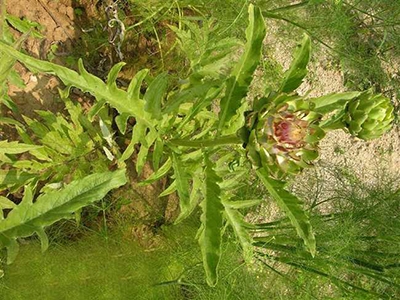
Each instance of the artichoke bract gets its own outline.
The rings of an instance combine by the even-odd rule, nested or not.
[[[381,95],[373,95],[369,92],[365,92],[358,97],[349,101],[346,107],[343,122],[353,136],[355,136],[364,140],[370,140],[379,137],[390,129],[394,118],[393,111],[394,109],[389,99]]]
[[[298,173],[304,168],[312,166],[312,162],[318,158],[318,142],[325,136],[325,132],[317,125],[322,115],[312,111],[312,103],[297,96],[290,96],[282,94],[266,104],[260,109],[248,114],[247,123],[247,128],[249,132],[248,142],[246,144],[246,149],[250,160],[256,168],[266,168],[272,178],[281,179],[290,174],[294,175]]]

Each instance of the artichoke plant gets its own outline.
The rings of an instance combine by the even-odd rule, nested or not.
[[[349,101],[345,109],[345,114],[343,120],[344,125],[348,128],[349,132],[353,135],[364,140],[368,140],[380,137],[384,133],[390,129],[394,117],[393,112],[393,107],[389,99],[381,95],[373,95],[369,92],[363,92],[360,96]]]
[[[246,145],[248,156],[256,168],[266,168],[272,178],[281,179],[290,174],[294,175],[298,173],[304,168],[312,166],[312,162],[318,158],[318,141],[324,137],[325,133],[318,125],[322,115],[313,111],[313,103],[296,96],[289,96],[285,94],[280,94],[279,96],[267,101],[268,103],[248,114],[246,129],[248,133],[248,139]],[[258,102],[254,107],[261,106]]]

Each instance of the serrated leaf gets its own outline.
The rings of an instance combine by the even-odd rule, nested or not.
[[[126,63],[124,62],[119,62],[112,67],[108,74],[107,79],[107,84],[110,89],[112,89],[117,88],[116,83],[116,81],[118,77],[119,72],[121,71],[122,67],[126,65]]]
[[[133,129],[132,134],[131,140],[128,146],[120,157],[119,162],[123,162],[130,158],[134,152],[135,150],[135,145],[136,145],[140,142],[145,140],[146,132],[147,128],[144,124],[139,122],[139,123],[135,125]]]
[[[307,66],[310,59],[311,47],[311,41],[308,35],[305,34],[301,43],[296,50],[294,54],[294,58],[292,63],[289,69],[285,74],[284,79],[279,90],[284,93],[289,93],[293,91],[300,86],[303,80],[307,73]]]
[[[148,69],[143,69],[136,73],[134,77],[132,79],[128,87],[127,93],[128,95],[128,100],[130,105],[135,106],[140,99],[140,92],[143,80],[144,80],[147,75],[148,75],[149,71]]]
[[[223,201],[224,206],[227,207],[234,209],[249,208],[260,204],[265,201],[261,199],[256,199],[258,200],[245,200],[229,201],[227,200]]]
[[[7,20],[11,25],[13,27],[19,31],[23,33],[31,33],[33,37],[38,38],[43,38],[42,34],[40,33],[36,30],[35,29],[40,27],[40,24],[36,22],[31,21],[25,18],[21,19],[15,16],[7,14],[6,17]]]
[[[0,196],[0,209],[11,209],[15,207],[16,205],[16,204],[7,198],[3,196]]]
[[[0,190],[2,190],[5,188],[18,188],[26,184],[30,181],[36,177],[36,175],[32,174],[31,174],[17,170],[0,170]]]
[[[163,177],[168,173],[172,166],[172,162],[171,158],[167,158],[169,159],[154,173],[151,176],[145,180],[138,183],[139,186],[144,186],[152,183],[162,178]]]
[[[155,141],[154,146],[154,148],[152,158],[152,162],[153,168],[156,172],[159,168],[159,165],[161,160],[163,156],[164,150],[164,142],[159,138]]]
[[[106,100],[103,99],[99,99],[90,109],[88,113],[88,118],[90,122],[93,122],[95,117],[103,108],[106,103]]]
[[[140,149],[137,157],[136,164],[136,170],[138,174],[139,175],[140,175],[146,162],[148,154],[150,148],[158,137],[158,132],[154,130],[150,130],[150,131],[146,136],[144,140],[141,143]]]
[[[175,221],[174,224],[178,224],[184,220],[189,217],[196,207],[197,206],[201,196],[201,191],[203,183],[200,177],[198,176],[193,176],[192,187],[189,198],[189,205],[185,212],[180,214]]]
[[[176,182],[175,180],[158,196],[160,197],[164,197],[169,195],[175,192],[176,190]]]
[[[2,91],[2,87],[0,85],[0,103],[4,104],[7,108],[8,108],[14,113],[19,113],[19,111],[18,107],[14,102],[6,93],[6,91]]]
[[[9,142],[6,140],[2,141],[0,141],[0,154],[18,154],[41,148],[43,147],[41,146],[40,146],[25,144],[14,141],[15,142]]]
[[[160,74],[152,81],[147,90],[144,96],[145,104],[145,110],[151,114],[152,118],[157,119],[161,119],[161,111],[162,101],[165,95],[167,89],[168,81],[168,74],[169,73],[165,72]]]
[[[231,208],[224,203],[225,209],[225,213],[228,220],[234,231],[237,238],[238,239],[243,250],[243,255],[247,263],[250,262],[253,255],[253,244],[252,246],[253,241],[250,235],[245,226],[246,223],[242,214],[236,210]]]
[[[119,130],[122,134],[125,134],[127,125],[127,122],[130,116],[129,114],[125,113],[118,115],[115,119],[115,123],[116,123]]]
[[[175,183],[179,198],[180,214],[179,219],[181,215],[186,215],[189,210],[190,206],[190,185],[189,183],[190,177],[183,163],[180,158],[176,153],[172,152],[172,164],[174,172]]]
[[[283,182],[275,180],[269,177],[268,172],[263,169],[258,169],[256,173],[272,197],[289,218],[292,224],[295,228],[298,234],[303,240],[310,253],[314,256],[316,252],[316,243],[311,224],[308,216],[302,207],[303,204],[297,197],[285,190]]]
[[[0,117],[0,124],[4,124],[18,126],[22,128],[24,128],[24,125],[18,121],[11,118],[4,117]]]
[[[13,69],[11,69],[9,74],[8,79],[11,85],[13,85],[21,89],[24,89],[26,86],[25,82],[23,80],[17,71]]]
[[[124,185],[126,182],[125,170],[120,170],[115,172],[109,172],[93,174],[86,177],[80,180],[73,181],[63,189],[45,194],[38,197],[34,203],[30,202],[31,195],[28,188],[26,190],[27,194],[25,200],[8,214],[7,218],[0,223],[0,241],[3,247],[11,248],[16,247],[14,243],[16,238],[30,236],[36,232],[42,235],[41,229],[52,224],[61,219],[70,217],[72,213],[93,202],[102,199],[110,190]],[[46,246],[46,238],[42,236],[42,244],[45,249]],[[9,263],[16,257],[9,257]]]
[[[91,93],[99,101],[104,100],[117,110],[120,114],[127,113],[146,124],[150,128],[154,127],[154,122],[150,119],[149,114],[144,111],[144,103],[135,100],[138,99],[128,97],[128,92],[118,88],[108,86],[104,81],[86,71],[81,60],[78,61],[78,67],[80,74],[70,69],[50,62],[39,60],[24,54],[12,48],[2,41],[0,41],[0,51],[4,52],[23,63],[27,67],[36,71],[57,75],[66,86],[74,86],[82,90],[82,91]]]
[[[223,214],[224,208],[221,199],[221,190],[218,184],[222,179],[218,177],[214,169],[214,165],[206,153],[204,156],[205,167],[204,171],[205,175],[204,199],[200,205],[203,212],[201,216],[201,227],[199,237],[199,242],[203,259],[203,264],[205,271],[208,285],[215,286],[218,280],[218,267],[221,255],[221,237],[224,223],[223,220]]]
[[[16,204],[7,198],[3,196],[0,196],[0,221],[4,219],[3,210],[4,209],[13,209],[16,205]]]
[[[198,85],[191,86],[181,90],[173,94],[168,100],[164,108],[164,113],[170,113],[178,109],[181,104],[194,101],[197,98],[201,99],[204,98],[212,87],[218,86],[222,83],[219,81],[213,81],[211,82],[206,82],[202,84]]]
[[[246,30],[246,38],[247,40],[244,52],[239,62],[236,66],[227,82],[225,96],[221,99],[220,106],[221,108],[219,116],[218,132],[220,132],[226,124],[235,114],[237,109],[241,106],[242,100],[247,94],[249,86],[253,78],[253,73],[258,65],[261,57],[262,44],[266,33],[266,29],[265,22],[262,16],[260,9],[250,4],[249,7],[249,24]]]
[[[309,101],[315,104],[313,111],[323,114],[326,114],[335,110],[339,109],[343,109],[349,101],[359,96],[363,93],[359,92],[344,92],[342,93],[334,93],[326,95],[316,98],[309,99]]]

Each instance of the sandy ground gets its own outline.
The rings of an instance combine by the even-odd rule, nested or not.
[[[388,176],[400,176],[400,134],[398,125],[394,125],[392,130],[380,138],[375,140],[366,142],[357,138],[351,136],[342,130],[330,131],[320,144],[320,159],[316,164],[317,172],[323,177],[327,166],[339,165],[344,166],[359,177],[365,184],[375,184],[377,179],[377,174],[378,170],[386,172]],[[302,95],[307,93],[309,97],[316,97],[335,92],[341,92],[346,91],[344,86],[343,73],[336,62],[326,49],[314,45],[313,49],[318,48],[313,54],[309,67],[309,73],[302,85],[298,88],[298,93]],[[275,46],[270,55],[282,65],[285,71],[289,68],[291,57],[295,44],[289,44],[285,41],[279,38],[279,31],[276,23],[269,23],[269,29],[265,43],[270,45],[272,42]],[[310,172],[306,171],[296,180],[299,182],[306,182]],[[387,72],[395,76],[398,69],[392,66],[388,66]],[[395,102],[399,99],[391,99]]]

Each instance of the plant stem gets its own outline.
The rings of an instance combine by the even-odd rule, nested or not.
[[[273,13],[277,12],[286,11],[299,8],[305,6],[309,4],[309,1],[307,0],[302,2],[294,4],[293,4],[286,6],[276,8],[271,10],[267,10],[267,12]]]
[[[173,139],[169,140],[170,143],[177,146],[194,147],[196,148],[211,147],[222,145],[237,144],[241,144],[242,140],[238,137],[235,135],[228,135],[230,136],[225,136],[215,139],[198,140],[178,139]]]

